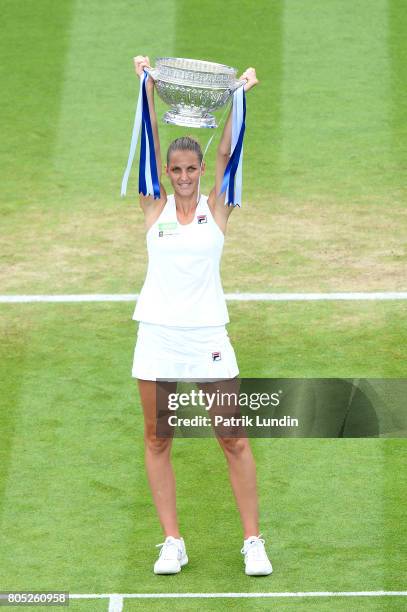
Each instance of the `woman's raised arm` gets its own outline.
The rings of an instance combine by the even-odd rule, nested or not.
[[[234,206],[224,206],[226,193],[220,194],[224,173],[230,157],[232,130],[232,106],[224,127],[221,139],[218,145],[216,163],[215,186],[211,192],[209,198],[208,203],[216,207],[217,210],[222,212],[225,216],[229,215]],[[239,80],[246,80],[244,87],[245,93],[253,87],[259,82],[256,76],[256,72],[254,68],[250,67],[239,77]]]

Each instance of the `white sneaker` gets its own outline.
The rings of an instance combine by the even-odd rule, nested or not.
[[[185,544],[183,538],[177,539],[172,536],[168,536],[164,542],[155,546],[157,547],[161,547],[160,555],[154,565],[154,574],[173,574],[181,572],[181,567],[188,563],[188,558],[186,552]]]
[[[244,540],[244,545],[240,552],[244,555],[245,569],[246,575],[255,576],[260,576],[272,574],[272,567],[264,547],[264,539],[260,538],[261,534],[258,536],[252,536]]]

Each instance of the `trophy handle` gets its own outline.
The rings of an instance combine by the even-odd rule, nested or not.
[[[154,79],[152,80],[156,80],[158,73],[157,69],[153,68],[151,69],[145,68],[145,71]]]
[[[243,80],[239,80],[235,81],[234,85],[232,85],[230,89],[230,93],[234,93],[240,87],[245,85],[248,81],[247,79],[241,79]]]

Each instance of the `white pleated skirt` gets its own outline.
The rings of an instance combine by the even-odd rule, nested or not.
[[[234,350],[231,344],[225,325],[201,327],[173,327],[141,322],[138,329],[132,369],[132,377],[144,380],[204,380],[220,380],[237,377],[239,371]]]

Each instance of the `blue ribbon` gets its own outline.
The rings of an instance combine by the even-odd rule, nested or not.
[[[244,90],[242,86],[242,92],[236,90],[233,96],[233,112],[236,112],[236,107],[239,103],[239,99],[242,101],[243,107],[242,119],[240,125],[236,126],[234,121],[232,126],[232,142],[237,140],[225,170],[220,193],[224,193],[227,189],[226,205],[241,206],[241,192],[241,173],[238,172],[239,165],[242,161],[243,142],[245,130],[246,108],[246,102]],[[238,128],[238,136],[233,131]],[[235,178],[236,180],[236,190],[235,187]],[[236,177],[236,172],[239,175]]]
[[[135,153],[140,130],[141,130],[140,157],[139,166],[139,192],[146,196],[153,195],[155,200],[160,198],[160,186],[158,176],[153,134],[146,90],[146,82],[150,76],[145,70],[141,80],[140,91],[137,106],[128,161],[127,166],[122,181],[121,196],[126,195],[127,183]]]
[[[142,134],[140,154],[139,177],[139,193],[145,195],[154,195],[154,199],[160,199],[160,187],[158,177],[157,168],[153,135],[146,88],[146,82],[149,76],[145,71],[145,77],[142,83]],[[153,192],[151,194],[151,189],[147,189],[147,183],[149,177],[151,177]],[[149,157],[147,162],[146,149],[146,137],[148,143]]]

